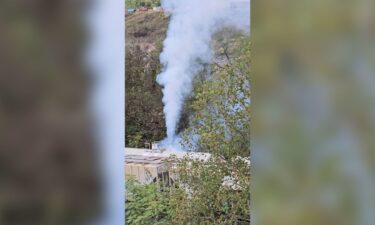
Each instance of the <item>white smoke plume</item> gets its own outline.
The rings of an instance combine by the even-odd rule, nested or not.
[[[200,63],[209,63],[211,59],[211,53],[210,44],[212,36],[217,30],[225,26],[232,26],[249,31],[250,27],[250,0],[162,0],[162,7],[171,13],[171,17],[166,39],[164,41],[164,48],[159,59],[164,67],[162,73],[158,75],[157,82],[163,86],[163,98],[165,119],[167,130],[167,137],[165,141],[165,145],[175,145],[177,136],[176,132],[185,98],[191,93],[194,75],[200,70]]]

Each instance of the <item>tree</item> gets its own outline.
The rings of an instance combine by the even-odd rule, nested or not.
[[[225,159],[234,156],[249,157],[250,153],[250,42],[247,38],[237,45],[232,55],[233,59],[228,58],[228,63],[222,66],[218,65],[213,65],[213,74],[205,81],[196,88],[195,93],[190,103],[190,107],[193,114],[190,119],[191,123],[189,128],[185,134],[185,138],[184,143],[187,148],[193,151],[202,151],[216,154]]]
[[[250,41],[247,37],[236,49],[239,53],[234,54],[229,63],[224,66],[217,65],[211,77],[202,84],[196,91],[191,104],[194,113],[191,119],[192,123],[185,136],[184,143],[186,147],[193,151],[197,150],[212,153],[209,160],[198,160],[188,156],[181,160],[175,159],[177,163],[174,173],[179,175],[176,181],[177,186],[171,188],[170,202],[172,223],[177,224],[248,224],[250,220],[250,89]]]

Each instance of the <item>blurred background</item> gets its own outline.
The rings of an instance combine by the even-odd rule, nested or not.
[[[82,20],[83,11],[89,1],[73,0],[46,0],[18,1],[2,0],[0,4],[0,225],[21,225],[33,224],[37,225],[84,224],[96,217],[101,210],[102,192],[97,150],[98,146],[94,131],[95,125],[88,107],[90,86],[92,81],[89,71],[83,62],[83,55],[88,39],[88,34]]]
[[[252,200],[253,224],[260,225],[276,224],[281,225],[302,224],[307,225],[312,224],[343,225],[348,224],[368,225],[375,224],[375,162],[375,50],[374,40],[375,34],[375,2],[370,0],[314,0],[285,1],[270,0],[252,2],[253,79],[252,84],[253,115]]]

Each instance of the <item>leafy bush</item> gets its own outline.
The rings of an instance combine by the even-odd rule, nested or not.
[[[166,225],[170,224],[169,211],[168,192],[163,192],[159,189],[157,184],[155,183],[144,185],[142,185],[133,180],[126,181],[126,224],[131,225]]]

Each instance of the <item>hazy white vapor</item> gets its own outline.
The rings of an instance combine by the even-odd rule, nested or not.
[[[163,97],[165,120],[166,120],[167,134],[166,144],[175,142],[176,135],[176,131],[185,98],[190,94],[192,87],[192,80],[199,69],[202,62],[207,63],[211,61],[211,53],[210,44],[213,33],[224,26],[235,26],[241,29],[249,30],[250,26],[250,0],[162,0],[162,7],[172,13],[167,35],[164,43],[164,48],[160,58],[164,68],[163,72],[157,76],[157,82],[163,86]]]

